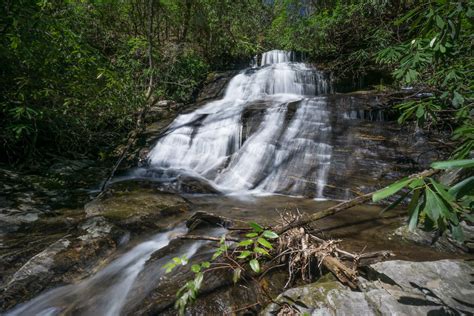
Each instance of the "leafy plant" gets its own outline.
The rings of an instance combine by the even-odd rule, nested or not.
[[[464,236],[460,224],[462,220],[474,221],[474,217],[471,212],[474,208],[474,177],[470,176],[449,188],[431,177],[404,178],[373,194],[372,200],[376,202],[389,197],[404,189],[407,191],[397,200],[384,210],[392,209],[400,203],[411,193],[411,199],[408,206],[409,220],[409,229],[412,230],[422,221],[426,230],[438,229],[442,234],[446,229],[450,231],[453,238],[460,242],[464,241]],[[432,168],[437,169],[466,168],[474,168],[474,159],[468,159],[466,160],[455,160],[436,162],[432,164]]]
[[[244,235],[247,238],[233,245],[231,254],[229,254],[229,246],[224,235],[220,238],[218,246],[211,257],[210,262],[206,261],[192,265],[190,269],[194,274],[194,278],[181,287],[176,294],[177,298],[175,306],[181,316],[183,315],[186,307],[189,303],[195,300],[204,279],[204,275],[207,271],[211,271],[211,265],[219,258],[225,259],[231,257],[230,263],[223,266],[224,268],[232,270],[232,279],[235,284],[239,281],[245,264],[248,264],[251,269],[254,273],[260,273],[262,257],[270,255],[269,251],[273,249],[271,241],[280,237],[274,232],[266,229],[260,225],[254,222],[247,223],[252,230]],[[189,259],[176,257],[162,267],[169,273],[175,268],[180,265],[186,265]],[[214,267],[215,270],[220,267]]]

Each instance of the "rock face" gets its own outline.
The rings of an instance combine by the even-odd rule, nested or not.
[[[107,221],[102,217],[98,216],[89,218],[77,226],[74,234],[66,234],[36,254],[27,261],[10,277],[5,279],[0,296],[0,310],[7,310],[19,303],[29,299],[48,288],[71,282],[76,278],[89,273],[91,268],[101,259],[108,256],[116,249],[126,232]],[[6,256],[1,259],[8,259]]]
[[[214,72],[209,74],[205,81],[203,89],[200,92],[196,100],[197,103],[202,103],[214,99],[221,98],[225,91],[226,86],[233,76],[238,73],[235,71],[228,71],[224,72]]]
[[[378,263],[370,266],[366,278],[360,278],[362,290],[361,292],[354,292],[335,281],[325,278],[315,283],[287,290],[278,297],[275,302],[265,308],[261,315],[273,315],[285,308],[301,313],[306,313],[314,315],[419,315],[470,314],[474,312],[472,301],[474,294],[474,286],[472,281],[474,270],[474,265],[470,262],[455,260],[444,260],[429,262],[415,262],[394,260]]]

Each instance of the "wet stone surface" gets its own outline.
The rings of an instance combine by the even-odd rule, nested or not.
[[[378,263],[370,266],[368,275],[360,278],[362,285],[362,291],[358,292],[352,291],[331,278],[324,278],[314,283],[287,290],[278,296],[275,303],[269,305],[262,311],[261,315],[273,315],[280,312],[285,303],[298,313],[306,313],[314,315],[391,315],[395,314],[404,315],[456,315],[473,313],[472,298],[474,294],[474,287],[472,280],[474,269],[473,263],[469,261],[448,260],[427,262],[389,261]]]

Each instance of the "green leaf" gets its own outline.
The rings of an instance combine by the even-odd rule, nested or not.
[[[421,105],[420,104],[417,108],[416,113],[416,117],[419,119],[424,116],[425,112],[425,110],[423,106]]]
[[[242,251],[238,257],[236,258],[240,259],[243,259],[249,256],[250,254],[251,256],[251,252],[246,250],[247,251]]]
[[[217,250],[213,255],[211,259],[214,260],[220,256],[222,255],[223,251],[221,250]]]
[[[443,29],[445,25],[445,23],[443,19],[438,15],[436,15],[436,25],[441,29]]]
[[[381,211],[379,214],[382,214],[387,211],[391,210],[401,203],[407,196],[410,192],[411,191],[408,191],[400,196],[397,200],[389,205],[383,209]]]
[[[253,244],[254,242],[253,240],[249,239],[239,242],[239,244],[237,245],[245,247]]]
[[[174,263],[170,262],[166,264],[162,267],[165,269],[165,273],[169,273],[177,266]]]
[[[426,204],[424,210],[429,217],[436,223],[441,215],[446,218],[449,218],[450,212],[446,207],[445,205],[439,196],[428,187],[425,191],[426,195]]]
[[[420,206],[421,205],[417,203],[413,211],[410,215],[409,220],[409,230],[412,231],[416,228],[418,221]]]
[[[474,159],[465,159],[461,160],[455,160],[445,161],[435,162],[431,164],[431,167],[435,169],[441,169],[462,168],[470,168],[474,167]]]
[[[273,249],[273,248],[270,242],[269,242],[265,239],[261,237],[260,236],[257,240],[258,243],[265,247],[269,249]]]
[[[201,286],[203,279],[203,273],[200,272],[196,274],[196,276],[194,280],[194,290],[197,291]]]
[[[233,283],[236,284],[239,280],[240,279],[242,270],[240,268],[236,268],[233,272]]]
[[[258,236],[258,233],[249,233],[245,235],[245,236],[249,238],[253,238]]]
[[[446,202],[450,203],[454,201],[454,197],[451,195],[449,193],[441,184],[431,178],[430,177],[430,181],[435,189],[438,193]]]
[[[259,260],[253,259],[249,262],[251,268],[254,272],[259,273],[260,271],[260,265],[258,261]]]
[[[453,97],[452,102],[453,106],[457,108],[462,105],[464,104],[464,97],[456,91],[453,92]]]
[[[201,266],[196,264],[193,264],[191,268],[192,272],[196,273],[200,272],[201,268]]]
[[[201,263],[201,267],[206,269],[210,267],[210,262],[206,261]]]
[[[459,199],[469,194],[474,194],[474,176],[465,179],[459,182],[453,186],[448,190],[448,193],[458,199]]]
[[[253,231],[259,232],[263,231],[263,227],[258,224],[254,222],[250,222],[248,223],[251,228],[255,230]]]
[[[264,249],[259,247],[255,247],[253,251],[257,253],[262,254],[267,256],[271,256],[270,255],[267,250]]]
[[[463,230],[459,225],[455,226],[456,225],[451,225],[451,230],[450,228],[453,237],[456,241],[460,242],[464,242],[465,238]]]
[[[265,230],[263,233],[264,238],[275,239],[279,237],[277,233],[273,232],[274,231]]]
[[[472,8],[468,8],[466,15],[468,18],[473,18],[474,16],[474,10]]]
[[[474,222],[474,216],[470,214],[464,213],[461,215],[467,220],[471,222]]]
[[[417,188],[425,185],[425,182],[423,178],[416,178],[409,184],[409,188],[414,189],[416,189]]]
[[[373,202],[376,202],[386,198],[394,194],[403,188],[410,183],[410,182],[414,180],[410,178],[405,178],[401,180],[392,184],[387,187],[380,190],[374,193],[372,197]]]

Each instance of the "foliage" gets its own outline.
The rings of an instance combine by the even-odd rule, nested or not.
[[[459,223],[463,220],[474,221],[474,216],[470,213],[474,207],[474,178],[472,176],[457,183],[450,187],[444,185],[431,177],[427,177],[405,178],[394,183],[385,188],[374,193],[373,200],[375,202],[379,201],[395,194],[404,188],[406,191],[400,198],[389,206],[386,210],[394,207],[400,203],[411,193],[411,199],[408,207],[409,217],[409,229],[412,230],[417,227],[420,220],[427,230],[438,229],[442,234],[445,230],[449,230],[454,238],[460,242],[464,241],[464,235]],[[437,169],[466,168],[474,168],[474,159],[467,159],[465,160],[453,160],[433,163],[432,168]]]
[[[416,86],[420,89],[429,91],[428,97],[419,98],[405,102],[395,107],[402,112],[398,122],[402,123],[412,120],[416,120],[420,126],[430,127],[438,125],[447,125],[454,130],[453,139],[459,144],[452,157],[459,159],[468,157],[474,147],[473,120],[473,92],[474,78],[471,70],[474,63],[472,56],[472,41],[474,9],[474,3],[467,1],[439,1],[421,2],[394,22],[398,25],[405,24],[409,26],[408,36],[406,40],[388,47],[379,52],[375,60],[381,64],[392,66],[394,77],[403,84]]]
[[[468,1],[448,1],[438,0],[417,3],[407,12],[394,21],[395,26],[408,25],[405,39],[381,50],[375,58],[378,63],[392,67],[394,78],[401,84],[410,85],[419,91],[426,91],[422,94],[415,93],[414,97],[395,106],[401,113],[398,120],[400,124],[415,120],[420,127],[428,128],[449,128],[453,130],[452,137],[455,147],[451,158],[460,159],[472,157],[474,147],[473,96],[472,87],[474,83],[471,69],[474,63],[472,56],[472,36],[473,30],[474,4]],[[405,194],[390,207],[394,207],[412,192],[409,208],[410,219],[408,224],[412,230],[421,219],[427,229],[437,228],[442,232],[449,228],[453,237],[462,242],[463,237],[459,222],[463,219],[473,221],[471,213],[473,206],[472,176],[450,187],[444,186],[433,178],[421,179],[405,179],[395,183],[374,195],[374,201],[385,198],[404,188],[410,188]],[[473,168],[473,159],[433,163],[432,168],[443,169],[454,167],[463,168]]]
[[[374,68],[372,56],[381,49],[389,44],[394,31],[386,21],[392,19],[391,15],[400,11],[400,7],[387,1],[375,1],[367,0],[354,2],[344,1],[317,1],[312,2],[293,0],[277,1],[273,9],[273,17],[272,22],[265,35],[267,46],[273,46],[296,51],[306,52],[310,60],[320,63],[326,62],[331,70],[339,77],[346,76],[348,71],[354,76],[361,75]]]
[[[145,93],[150,76],[154,76],[153,91],[155,98],[172,99],[178,102],[190,102],[210,69],[222,68],[238,59],[247,59],[258,50],[257,35],[260,31],[264,15],[254,14],[266,10],[261,1],[173,0],[126,0],[122,1],[82,0],[65,1],[41,0],[7,0],[0,8],[0,39],[2,47],[0,54],[0,98],[2,151],[6,153],[2,158],[11,162],[44,158],[48,154],[68,156],[88,155],[94,158],[112,150],[135,125],[136,114],[146,103]]]
[[[261,261],[263,257],[270,256],[270,252],[273,248],[271,240],[277,239],[279,236],[275,232],[266,229],[257,223],[252,222],[248,223],[251,231],[244,236],[247,238],[233,245],[231,255],[229,252],[229,245],[223,235],[219,242],[219,247],[214,251],[210,262],[206,261],[192,265],[190,269],[194,274],[194,278],[181,287],[176,294],[177,298],[175,307],[182,316],[187,305],[196,299],[199,290],[204,279],[204,273],[220,268],[233,269],[233,282],[236,283],[241,279],[241,273],[245,270],[243,266],[247,263],[252,271],[257,274],[261,272]],[[186,265],[189,259],[176,257],[163,266],[167,274],[180,265]],[[223,259],[232,258],[229,264],[223,264],[222,260],[218,263],[219,258]]]
[[[1,35],[2,46],[0,66],[2,70],[0,106],[2,129],[1,133],[2,145],[7,155],[2,158],[22,159],[43,154],[45,150],[67,154],[71,152],[87,154],[93,145],[104,146],[130,127],[133,122],[133,113],[142,102],[140,83],[137,73],[137,63],[124,61],[130,53],[128,45],[117,46],[116,60],[112,64],[90,39],[90,23],[101,24],[92,20],[97,11],[112,8],[99,5],[89,7],[82,3],[21,0],[4,3],[1,24],[5,26]],[[104,46],[109,42],[102,38]]]

